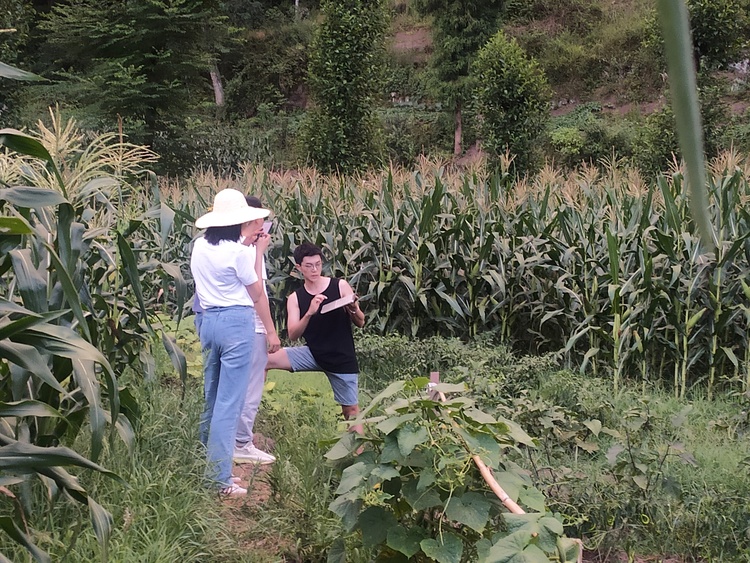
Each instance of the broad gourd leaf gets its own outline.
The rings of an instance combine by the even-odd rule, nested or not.
[[[517,424],[503,417],[498,417],[498,422],[505,424],[508,428],[508,434],[517,442],[530,447],[536,447],[536,442]]]
[[[358,520],[358,526],[362,532],[362,540],[365,547],[371,548],[385,543],[387,538],[388,531],[394,527],[398,527],[398,523],[394,515],[380,506],[371,506],[360,514]]]
[[[421,550],[420,542],[426,538],[426,532],[422,527],[417,527],[406,529],[401,525],[389,528],[387,535],[387,546],[397,551],[410,558]]]
[[[472,492],[468,492],[461,496],[453,496],[450,500],[446,507],[445,514],[450,519],[465,525],[480,533],[484,530],[488,520],[491,505],[485,497],[480,494]]]
[[[354,432],[346,432],[339,440],[324,456],[327,459],[333,461],[345,458],[357,449],[359,445],[358,435],[357,437]]]
[[[547,552],[552,552],[556,550],[557,540],[563,533],[563,526],[557,519],[551,516],[546,516],[542,513],[514,514],[505,513],[503,516],[508,531],[514,533],[519,532],[523,532],[534,538],[534,542],[542,549]]]
[[[452,533],[443,533],[438,539],[429,538],[421,541],[420,545],[424,554],[440,563],[460,563],[463,550],[463,543],[461,539]]]
[[[415,478],[403,484],[402,489],[402,495],[411,506],[413,510],[418,511],[437,506],[443,506],[443,503],[437,491],[430,488],[423,490],[418,490],[418,482]]]
[[[355,528],[362,505],[362,500],[357,498],[356,491],[353,491],[344,495],[340,496],[329,505],[329,509],[341,518],[344,525],[347,531],[351,531]]]
[[[340,495],[346,493],[363,483],[371,472],[372,466],[361,462],[357,462],[343,470],[341,480],[335,494]]]
[[[577,563],[581,547],[579,542],[576,539],[562,537],[557,540],[557,551],[560,563]]]
[[[429,435],[425,427],[408,424],[400,428],[397,435],[397,440],[400,453],[404,456],[408,456],[417,446],[423,444],[429,440]]]
[[[539,490],[534,487],[529,487],[527,486],[522,489],[519,494],[519,501],[533,511],[538,512],[545,512],[545,497]]]
[[[391,416],[376,425],[376,428],[385,434],[389,434],[396,429],[402,426],[409,421],[413,420],[419,416],[417,413],[408,413],[401,415]]]

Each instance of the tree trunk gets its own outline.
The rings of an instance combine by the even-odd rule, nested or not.
[[[455,113],[455,120],[454,143],[454,155],[460,155],[462,152],[462,110],[461,103],[459,100],[456,104]]]
[[[210,67],[209,69],[213,87],[215,98],[215,102],[218,108],[223,108],[225,104],[225,95],[220,73],[216,61],[210,63]]]

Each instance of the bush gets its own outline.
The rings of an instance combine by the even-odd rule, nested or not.
[[[450,141],[453,128],[453,115],[443,111],[411,108],[394,108],[381,112],[381,118],[385,134],[385,142],[389,160],[409,166],[420,155],[450,154],[452,147]]]
[[[352,171],[362,169],[375,162],[382,153],[377,124],[374,114],[374,100],[380,72],[381,48],[385,27],[385,13],[382,2],[328,0],[323,2],[322,9],[325,19],[314,36],[309,68],[309,79],[312,96],[316,105],[308,114],[302,132],[303,142],[315,164],[326,170]]]
[[[516,156],[515,165],[518,170],[526,171],[534,161],[534,143],[548,118],[550,91],[544,74],[536,61],[528,58],[516,41],[500,31],[481,49],[473,66],[473,73],[476,83],[475,91],[476,111],[480,117],[479,128],[484,148],[494,156],[502,155],[508,150]]]
[[[636,139],[636,133],[633,126],[628,120],[620,118],[610,119],[601,113],[601,105],[594,103],[579,105],[570,113],[554,120],[549,135],[551,154],[555,161],[569,167],[573,167],[583,162],[595,163],[613,156],[623,158],[632,156]]]

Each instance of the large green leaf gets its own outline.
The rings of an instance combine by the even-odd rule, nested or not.
[[[445,513],[448,518],[452,520],[468,526],[477,532],[481,534],[487,523],[491,506],[490,502],[482,495],[474,492],[468,492],[460,496],[452,496],[446,507]]]
[[[714,249],[717,245],[716,233],[710,220],[707,193],[701,119],[698,98],[693,45],[692,45],[688,11],[684,0],[657,0],[659,16],[662,26],[670,86],[670,93],[672,98],[679,142],[686,165],[692,218],[699,227],[703,244],[710,249]]]
[[[32,556],[38,563],[50,563],[51,559],[48,554],[39,548],[33,543],[32,539],[21,530],[10,516],[0,516],[0,528],[17,543],[23,546]]]
[[[88,500],[89,513],[93,529],[99,543],[102,547],[102,562],[108,561],[108,545],[114,525],[112,515],[100,505],[94,501],[90,496]]]
[[[370,506],[360,514],[358,520],[358,526],[362,532],[363,545],[368,548],[377,546],[386,542],[388,532],[391,528],[399,526],[394,514],[380,506]]]
[[[66,447],[41,447],[26,443],[18,442],[4,436],[0,435],[0,467],[5,471],[20,471],[25,472],[29,470],[34,471],[44,468],[53,468],[61,466],[72,465],[95,470],[111,477],[120,479],[113,473]],[[81,485],[76,485],[79,490]]]
[[[47,295],[48,287],[46,275],[41,269],[36,267],[33,260],[31,248],[12,250],[10,254],[19,291],[22,297],[25,307],[35,312],[40,313],[46,312],[49,308]]]
[[[47,362],[34,346],[4,340],[0,340],[0,357],[26,370],[33,376],[38,378],[59,392],[64,394],[66,392],[51,372]]]
[[[17,207],[39,209],[37,208],[52,206],[61,204],[67,201],[59,192],[45,188],[25,186],[15,186],[10,188],[0,189],[0,200],[5,200]]]
[[[72,363],[77,382],[88,403],[88,417],[91,430],[91,451],[90,456],[93,461],[97,461],[101,452],[104,435],[106,427],[106,420],[102,404],[100,387],[93,361],[74,359]]]
[[[540,548],[547,552],[552,552],[556,550],[557,540],[564,532],[562,523],[554,517],[540,513],[516,514],[506,514],[502,514],[508,531],[511,533],[522,531],[530,536],[535,538],[535,541]]]
[[[0,217],[0,235],[8,236],[9,235],[26,235],[31,234],[34,232],[26,220],[21,217]]]
[[[426,428],[424,427],[408,423],[398,430],[397,439],[399,450],[402,456],[407,456],[419,445],[426,443],[430,438]]]
[[[57,180],[59,186],[64,196],[67,197],[65,186],[58,168],[50,154],[40,141],[15,129],[2,129],[0,132],[0,144],[15,152],[44,160],[51,169]]]
[[[442,534],[438,539],[429,538],[421,541],[420,545],[424,554],[440,563],[460,563],[463,550],[463,542],[459,537],[451,533],[447,532]]]
[[[143,295],[138,264],[132,249],[126,239],[119,233],[117,233],[117,245],[120,255],[122,268],[130,284],[138,302],[139,307],[141,311],[142,319],[149,331],[153,332],[150,322]]]
[[[420,527],[415,527],[405,528],[402,526],[396,526],[389,529],[387,535],[387,546],[401,553],[410,558],[421,550],[420,542],[426,538],[426,531]]]
[[[0,62],[0,77],[20,81],[44,81],[48,79],[30,72],[19,69],[5,63]]]
[[[86,339],[90,341],[91,337],[79,296],[78,290],[75,286],[68,270],[62,262],[52,246],[45,242],[44,244],[47,249],[50,258],[55,267],[57,277],[62,287],[67,303],[70,307],[79,323],[79,327]]]
[[[24,417],[28,416],[41,417],[61,417],[62,415],[59,411],[44,402],[33,400],[22,400],[24,401],[7,402],[9,403],[0,402],[0,417]]]
[[[184,393],[184,389],[187,382],[187,360],[185,354],[179,347],[174,337],[162,331],[162,342],[171,360],[173,365],[180,375],[181,380],[183,387],[183,395]]]

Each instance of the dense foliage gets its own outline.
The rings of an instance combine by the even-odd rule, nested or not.
[[[453,111],[456,120],[455,129],[454,153],[459,155],[462,150],[463,111],[471,97],[472,85],[470,78],[470,67],[479,50],[499,27],[500,0],[481,1],[431,0],[416,0],[415,5],[421,12],[430,16],[433,22],[433,39],[434,51],[430,60],[430,68],[432,76],[430,83],[436,98]]]
[[[535,141],[540,138],[548,117],[548,110],[551,93],[544,75],[536,61],[528,58],[514,39],[499,31],[479,52],[472,68],[476,81],[474,93],[483,148],[496,157],[507,152],[515,156],[514,165],[517,170],[524,171],[530,168],[535,158]]]
[[[79,130],[56,119],[54,129],[41,128],[35,138],[10,129],[0,130],[0,144],[13,152],[0,153],[2,224],[0,267],[4,275],[0,289],[0,392],[2,432],[0,436],[4,473],[3,486],[12,486],[18,492],[2,495],[0,527],[15,541],[23,545],[40,561],[48,560],[26,523],[29,518],[53,511],[55,503],[69,498],[87,508],[105,558],[113,523],[111,516],[64,466],[92,469],[119,480],[118,476],[96,464],[108,440],[113,441],[117,434],[132,449],[138,408],[128,389],[120,386],[118,378],[126,368],[153,377],[153,356],[149,353],[159,329],[152,324],[153,309],[147,306],[142,283],[153,278],[150,272],[141,277],[140,264],[128,239],[144,223],[142,218],[128,224],[127,209],[116,210],[115,203],[131,196],[133,177],[143,173],[142,166],[155,158],[146,148],[118,142],[113,135],[100,136],[87,145],[82,143]],[[186,286],[177,266],[157,262],[152,268],[173,279],[184,302]],[[162,333],[162,341],[185,378],[184,358],[169,335]],[[87,458],[68,448],[84,430],[90,436]]]
[[[603,174],[593,167],[571,176],[548,167],[531,181],[515,182],[509,174],[458,174],[429,168],[412,175],[325,180],[316,174],[295,178],[249,169],[237,180],[250,193],[258,194],[277,215],[276,241],[270,251],[271,286],[279,315],[284,315],[283,299],[299,283],[290,273],[291,250],[303,239],[323,245],[330,263],[329,272],[346,278],[361,296],[371,331],[382,334],[397,332],[411,336],[492,334],[528,352],[559,351],[566,365],[609,375],[618,386],[626,377],[661,382],[683,395],[706,376],[710,389],[721,383],[747,389],[750,347],[746,335],[748,298],[743,282],[749,267],[747,239],[749,217],[743,202],[750,192],[745,164],[729,153],[713,163],[708,211],[721,243],[717,255],[705,251],[690,219],[682,174],[678,173],[645,183],[636,170],[614,165]],[[187,185],[164,196],[172,205],[201,214],[202,203],[186,194]],[[224,182],[203,177],[200,184]]]
[[[310,59],[309,80],[314,107],[309,114],[303,130],[303,142],[313,162],[324,170],[338,170],[345,172],[364,169],[378,161],[382,153],[380,137],[373,104],[381,67],[381,46],[385,29],[385,14],[382,1],[358,0],[354,2],[341,0],[324,0],[322,4],[323,21],[314,37]]]

